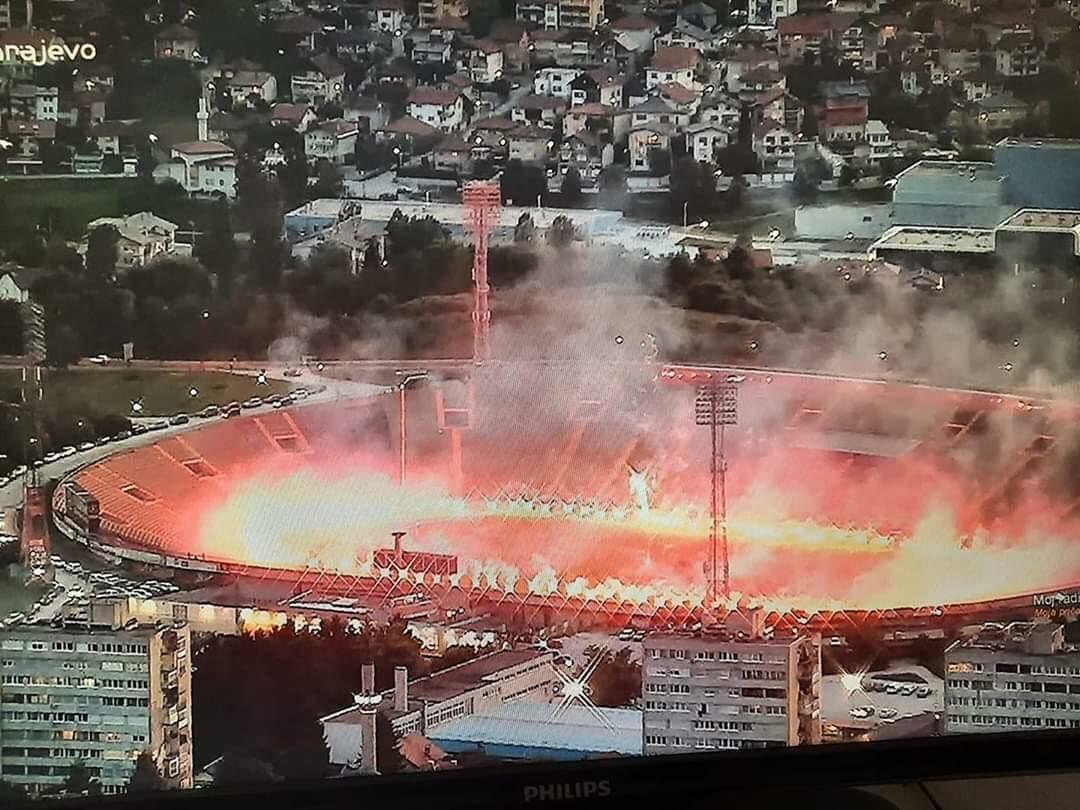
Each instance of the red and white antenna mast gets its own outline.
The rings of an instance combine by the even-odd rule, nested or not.
[[[476,363],[484,362],[490,355],[489,337],[491,314],[489,303],[489,291],[487,265],[489,235],[499,222],[501,202],[501,188],[497,182],[472,181],[465,184],[462,196],[466,211],[465,227],[472,236],[474,251],[472,275],[474,283],[473,332],[473,358]]]

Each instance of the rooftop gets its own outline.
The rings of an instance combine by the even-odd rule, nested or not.
[[[1075,653],[1079,651],[1075,645],[1064,645],[1062,637],[1062,625],[1051,622],[1013,622],[1008,624],[989,623],[973,628],[964,628],[961,632],[962,637],[949,648],[947,652],[964,649],[981,649],[1045,655],[1061,652]],[[1054,594],[1049,598],[1060,596],[1067,599],[1067,594]]]
[[[642,751],[642,714],[641,710],[608,708],[590,709],[572,703],[560,712],[554,704],[542,703],[510,702],[484,709],[483,713],[460,718],[440,726],[431,732],[432,739],[441,745],[455,747],[463,743],[512,746],[627,755],[640,755]]]
[[[1061,149],[1080,149],[1080,139],[1031,138],[1013,137],[1005,137],[996,143],[994,148],[1020,148]]]
[[[668,71],[689,69],[694,67],[700,59],[700,54],[696,49],[687,47],[660,47],[655,50],[650,66],[652,69]]]
[[[989,229],[967,228],[937,228],[910,226],[897,226],[890,229],[870,247],[870,251],[889,250],[899,250],[960,253],[993,253],[995,246],[994,231]]]
[[[1043,230],[1073,232],[1080,226],[1080,212],[1068,210],[1032,209],[1026,208],[1018,211],[1003,222],[998,227],[1002,229],[1017,230]]]

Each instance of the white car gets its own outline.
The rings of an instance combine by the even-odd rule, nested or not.
[[[108,365],[111,359],[108,355],[102,354],[92,357],[88,358],[89,362],[99,365]]]
[[[73,456],[77,452],[75,446],[66,446],[57,453],[58,457],[63,458],[67,458]]]
[[[20,476],[25,475],[28,469],[26,465],[19,465],[14,468],[11,473],[12,478]]]
[[[68,592],[69,597],[75,599],[79,599],[84,596],[84,592],[83,588],[79,586],[76,586]]]
[[[95,442],[87,441],[80,443],[77,447],[77,451],[84,452],[95,448]]]

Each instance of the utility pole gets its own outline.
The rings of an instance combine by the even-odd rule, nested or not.
[[[725,426],[737,424],[737,387],[729,384],[709,384],[698,389],[695,401],[695,424],[710,427],[711,444],[710,461],[710,479],[711,491],[709,549],[704,565],[706,580],[706,603],[711,606],[730,595],[730,562],[727,523]]]

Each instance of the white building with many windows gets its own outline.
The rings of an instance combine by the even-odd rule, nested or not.
[[[1051,622],[1015,622],[1010,624],[983,624],[952,644],[945,652],[945,729],[947,733],[994,732],[1052,728],[1080,728],[1080,648],[1064,642],[1063,625]]]
[[[134,621],[122,626],[82,622],[63,625],[14,625],[0,632],[0,768],[4,779],[35,795],[62,786],[72,763],[82,760],[105,794],[124,793],[139,754],[149,750],[169,788],[193,787],[191,712],[190,632],[185,624],[141,625]]]
[[[819,743],[821,739],[820,686],[821,670],[820,639],[817,635],[771,639],[759,634],[720,629],[696,634],[662,634],[647,637],[644,643],[643,684],[643,751],[647,755],[706,749],[744,749]]]

